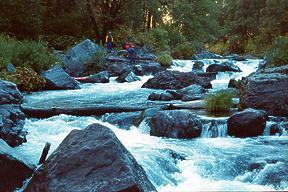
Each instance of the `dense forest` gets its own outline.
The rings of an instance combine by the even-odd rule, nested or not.
[[[76,41],[89,37],[98,42],[103,41],[108,31],[112,31],[116,42],[119,47],[124,41],[130,41],[140,45],[146,44],[160,51],[172,51],[175,57],[186,57],[192,53],[185,53],[205,46],[216,52],[251,53],[260,54],[268,48],[277,37],[288,35],[288,0],[282,0],[161,0],[87,0],[83,1],[69,0],[8,0],[0,2],[0,28],[2,32],[19,39],[30,39],[47,41],[51,46],[57,49],[65,49]]]

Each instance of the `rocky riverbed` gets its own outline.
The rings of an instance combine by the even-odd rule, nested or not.
[[[52,89],[65,89],[44,91],[32,93],[24,93],[24,98],[21,108],[22,95],[13,84],[1,81],[0,95],[2,119],[1,135],[6,133],[5,129],[23,131],[15,134],[23,140],[16,139],[12,142],[4,136],[0,137],[12,147],[10,151],[31,162],[25,164],[29,168],[28,175],[3,189],[20,188],[19,182],[30,176],[38,162],[42,150],[46,142],[51,142],[51,147],[48,159],[35,173],[25,191],[46,190],[57,191],[69,188],[76,190],[88,191],[92,189],[114,191],[183,191],[216,190],[288,190],[288,171],[287,167],[288,121],[287,117],[288,95],[287,91],[288,83],[287,70],[280,68],[268,69],[256,72],[262,60],[248,59],[235,55],[225,57],[206,52],[193,56],[192,60],[175,60],[170,68],[164,68],[154,61],[151,54],[141,54],[146,59],[131,63],[116,56],[107,58],[107,66],[101,73],[90,77],[87,84],[86,78],[80,78],[78,83],[71,75],[78,73],[85,74],[85,60],[99,48],[88,40],[67,52],[64,69],[56,67],[43,74],[48,79]],[[231,114],[221,117],[210,116],[205,110],[203,99],[209,93],[228,88],[229,79],[242,80],[239,86],[239,99],[234,99],[235,104]],[[21,111],[15,115],[7,115],[5,105],[14,106]],[[25,125],[17,123],[24,121],[22,112],[26,114]],[[3,147],[1,143],[1,154],[7,154]],[[13,168],[7,167],[5,172],[13,172]],[[243,111],[237,111],[237,106]]]

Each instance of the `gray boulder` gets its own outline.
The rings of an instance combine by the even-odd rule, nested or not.
[[[58,89],[62,90],[71,89],[80,89],[80,87],[77,82],[76,80],[71,77],[59,66],[54,66],[54,67],[46,71],[42,74],[45,79],[46,79],[47,83],[47,89]]]
[[[26,139],[27,131],[25,131],[23,127],[25,123],[25,114],[21,111],[21,107],[18,105],[0,105],[0,138],[7,142],[11,147],[14,147],[19,145],[27,141]]]
[[[104,71],[100,72],[96,74],[83,79],[78,79],[77,81],[81,82],[82,83],[109,83],[109,79],[110,75],[108,71]]]
[[[203,124],[197,116],[191,112],[182,110],[172,110],[170,111],[160,111],[156,113],[151,117],[150,122],[151,132],[150,130],[150,135],[155,136],[173,138],[195,138],[200,136],[203,128]]]
[[[137,192],[150,191],[157,191],[148,179],[144,169],[139,165],[131,154],[123,145],[109,128],[99,124],[93,124],[82,130],[74,130],[68,135],[54,152],[39,169],[38,168],[25,190],[31,192],[48,191],[52,192],[65,191],[69,190],[70,191],[84,192],[93,191],[126,192],[133,191]]]
[[[167,92],[162,92],[164,93],[152,93],[148,96],[148,100],[157,101],[155,100],[162,101],[167,101],[176,100],[176,98],[171,94]]]
[[[3,104],[17,104],[22,102],[23,98],[20,92],[15,84],[11,82],[0,80],[0,105]]]
[[[113,62],[115,63],[111,63],[107,65],[106,69],[109,73],[110,74],[112,75],[110,76],[119,76],[126,72],[127,71],[131,71],[132,69],[132,65],[131,67],[128,63],[122,62]]]
[[[264,110],[270,115],[281,116],[288,116],[288,75],[284,74],[274,73],[255,73],[250,75],[242,80],[242,85],[240,91],[240,106],[242,109],[249,108]]]
[[[210,79],[206,77],[201,77],[194,73],[190,72],[184,73],[186,72],[172,71],[166,70],[168,71],[164,71],[157,74],[152,78],[147,81],[142,87],[143,88],[162,89],[166,90],[167,89],[174,89],[176,90],[181,89],[190,85],[195,84],[199,85],[205,88],[212,88],[212,86],[210,82]]]
[[[192,60],[196,60],[209,59],[223,59],[223,56],[216,54],[210,52],[206,50],[202,50],[199,54],[196,54],[192,56]]]
[[[228,118],[227,123],[228,131],[228,135],[242,138],[245,137],[253,137],[257,136],[262,135],[265,128],[268,117],[267,113],[265,111],[248,108],[243,111],[234,114]]]
[[[77,76],[81,76],[85,74],[87,68],[87,64],[93,59],[93,57],[100,47],[88,39],[86,39],[77,45],[68,50],[62,60],[65,66],[65,70],[69,75],[79,77]]]
[[[11,191],[15,191],[16,189],[21,187],[24,181],[25,180],[32,176],[33,173],[36,168],[36,167],[26,160],[12,148],[7,145],[1,138],[0,141],[0,191],[6,192]]]
[[[120,83],[129,82],[139,81],[141,79],[135,75],[133,71],[127,71],[125,72],[119,76],[116,80],[116,81]]]

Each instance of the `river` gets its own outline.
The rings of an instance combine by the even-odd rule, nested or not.
[[[227,136],[227,127],[225,123],[218,125],[215,130],[208,130],[209,124],[205,125],[201,138],[184,140],[155,137],[149,135],[149,127],[143,122],[137,127],[132,126],[129,130],[124,130],[103,121],[104,117],[81,117],[65,115],[60,115],[45,119],[27,119],[25,127],[28,131],[27,138],[28,142],[15,149],[36,165],[46,141],[52,144],[49,154],[53,152],[72,129],[82,129],[93,123],[101,123],[112,129],[119,139],[143,167],[152,183],[156,186],[157,190],[165,192],[175,191],[184,192],[204,190],[223,190],[227,191],[236,190],[259,190],[263,191],[280,190],[288,190],[288,135],[285,131],[282,136],[272,136],[268,135],[269,121],[262,137],[240,139]],[[69,107],[78,106],[109,105],[113,106],[118,105],[126,106],[157,105],[157,102],[147,101],[148,95],[156,90],[142,89],[141,85],[152,76],[143,76],[139,82],[117,84],[114,77],[109,84],[83,84],[81,90],[49,91],[26,94],[24,98],[24,106],[39,107],[43,108],[64,106]],[[218,73],[216,80],[212,81],[213,90],[227,88],[228,83],[231,78],[239,79],[255,71],[260,60],[250,60],[243,62],[234,62],[243,71],[239,73]],[[175,60],[170,70],[191,71],[193,61],[185,60]],[[226,121],[227,117],[215,118],[202,116],[201,118],[220,120]],[[203,60],[207,66],[214,60]]]

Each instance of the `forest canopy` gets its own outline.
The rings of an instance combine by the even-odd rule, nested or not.
[[[81,1],[73,0],[6,0],[0,2],[0,32],[7,34],[20,40],[24,39],[43,40],[48,42],[50,46],[59,49],[65,49],[81,39],[89,37],[99,43],[103,41],[108,31],[112,31],[116,45],[121,46],[123,42],[130,41],[139,45],[148,45],[157,51],[170,51],[175,57],[185,57],[190,52],[205,47],[219,53],[248,53],[260,54],[270,47],[275,39],[284,36],[288,35],[288,0],[132,0],[85,0]]]

